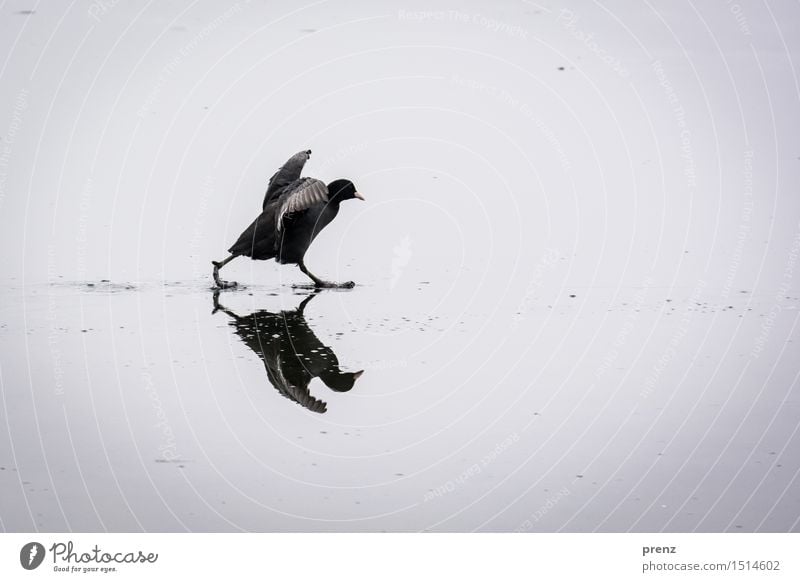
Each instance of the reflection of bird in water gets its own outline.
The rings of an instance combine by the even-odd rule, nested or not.
[[[310,245],[320,231],[336,217],[341,202],[352,199],[365,200],[350,180],[339,179],[327,184],[312,178],[301,178],[301,173],[312,152],[308,150],[299,152],[290,158],[271,178],[262,206],[262,212],[240,236],[229,250],[230,255],[223,261],[212,261],[214,282],[218,288],[236,287],[236,282],[223,281],[219,277],[219,269],[238,256],[247,256],[255,260],[266,260],[273,259],[282,264],[297,264],[303,273],[312,279],[316,288],[331,287],[350,288],[354,286],[354,282],[334,283],[319,278],[308,270],[304,262],[304,257]]]
[[[332,349],[321,342],[310,328],[303,313],[306,306],[317,293],[312,293],[301,302],[297,309],[276,313],[260,310],[246,316],[240,316],[219,304],[219,292],[214,292],[214,312],[221,310],[233,319],[229,323],[245,344],[258,355],[263,362],[270,382],[283,396],[314,412],[325,413],[327,404],[309,393],[309,382],[318,376],[327,387],[337,392],[348,392],[363,372],[344,372],[340,370],[338,361]]]

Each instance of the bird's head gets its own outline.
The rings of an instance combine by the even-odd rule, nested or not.
[[[350,180],[344,179],[338,179],[327,185],[330,201],[336,200],[338,202],[356,198],[362,200],[366,199],[357,191],[354,185]]]
[[[346,392],[352,389],[357,379],[363,374],[363,370],[356,372],[345,372],[333,371],[320,374],[320,379],[331,389],[337,392]]]

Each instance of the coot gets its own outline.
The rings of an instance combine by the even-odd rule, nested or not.
[[[246,256],[258,261],[273,259],[282,264],[295,264],[320,288],[350,288],[354,286],[354,282],[336,283],[323,280],[309,271],[304,262],[304,255],[318,233],[336,217],[341,202],[355,198],[365,200],[350,180],[339,179],[327,184],[317,179],[299,176],[311,154],[310,149],[293,155],[271,178],[262,205],[262,212],[240,236],[229,250],[230,256],[222,261],[212,261],[214,282],[220,288],[236,287],[237,283],[219,279],[219,269],[238,256]]]
[[[313,412],[324,413],[327,409],[326,402],[315,397],[309,390],[310,381],[317,377],[330,389],[336,392],[349,392],[364,371],[350,372],[343,371],[333,350],[319,340],[309,325],[304,315],[304,308],[320,290],[315,290],[303,300],[297,309],[276,313],[260,310],[245,316],[240,316],[219,303],[219,289],[214,294],[214,312],[222,311],[231,317],[230,325],[242,340],[263,361],[269,382],[281,395]]]

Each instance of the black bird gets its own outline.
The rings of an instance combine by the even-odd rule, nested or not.
[[[237,283],[224,281],[219,278],[219,269],[238,256],[247,256],[255,260],[273,259],[282,264],[297,264],[302,272],[313,280],[315,287],[353,288],[353,281],[342,283],[332,283],[319,278],[309,271],[304,264],[304,255],[318,233],[336,217],[341,202],[355,198],[364,200],[351,181],[344,179],[335,180],[326,186],[322,181],[312,178],[301,178],[300,174],[311,153],[311,149],[294,154],[271,178],[262,205],[262,212],[229,249],[230,256],[222,261],[212,261],[214,281],[218,288],[236,287]]]
[[[214,312],[221,310],[232,318],[229,323],[245,344],[258,355],[264,364],[269,381],[280,394],[313,412],[325,413],[328,405],[310,394],[309,382],[318,376],[327,387],[337,392],[348,392],[363,372],[344,372],[340,370],[338,360],[332,349],[321,342],[308,325],[303,313],[306,306],[317,293],[317,290],[304,299],[296,310],[277,313],[261,310],[246,316],[240,316],[219,304],[219,290],[214,295]]]

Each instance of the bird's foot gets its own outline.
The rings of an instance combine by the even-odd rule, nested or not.
[[[216,280],[215,279],[215,283],[218,289],[229,289],[238,287],[238,282],[234,281]]]
[[[354,281],[349,281],[340,283],[321,280],[319,281],[315,281],[315,287],[317,288],[352,289],[355,285]]]
[[[219,279],[219,269],[221,264],[215,261],[211,261],[214,267],[213,273],[213,277],[215,284],[218,289],[228,289],[237,287],[238,283],[235,281],[227,281]]]

